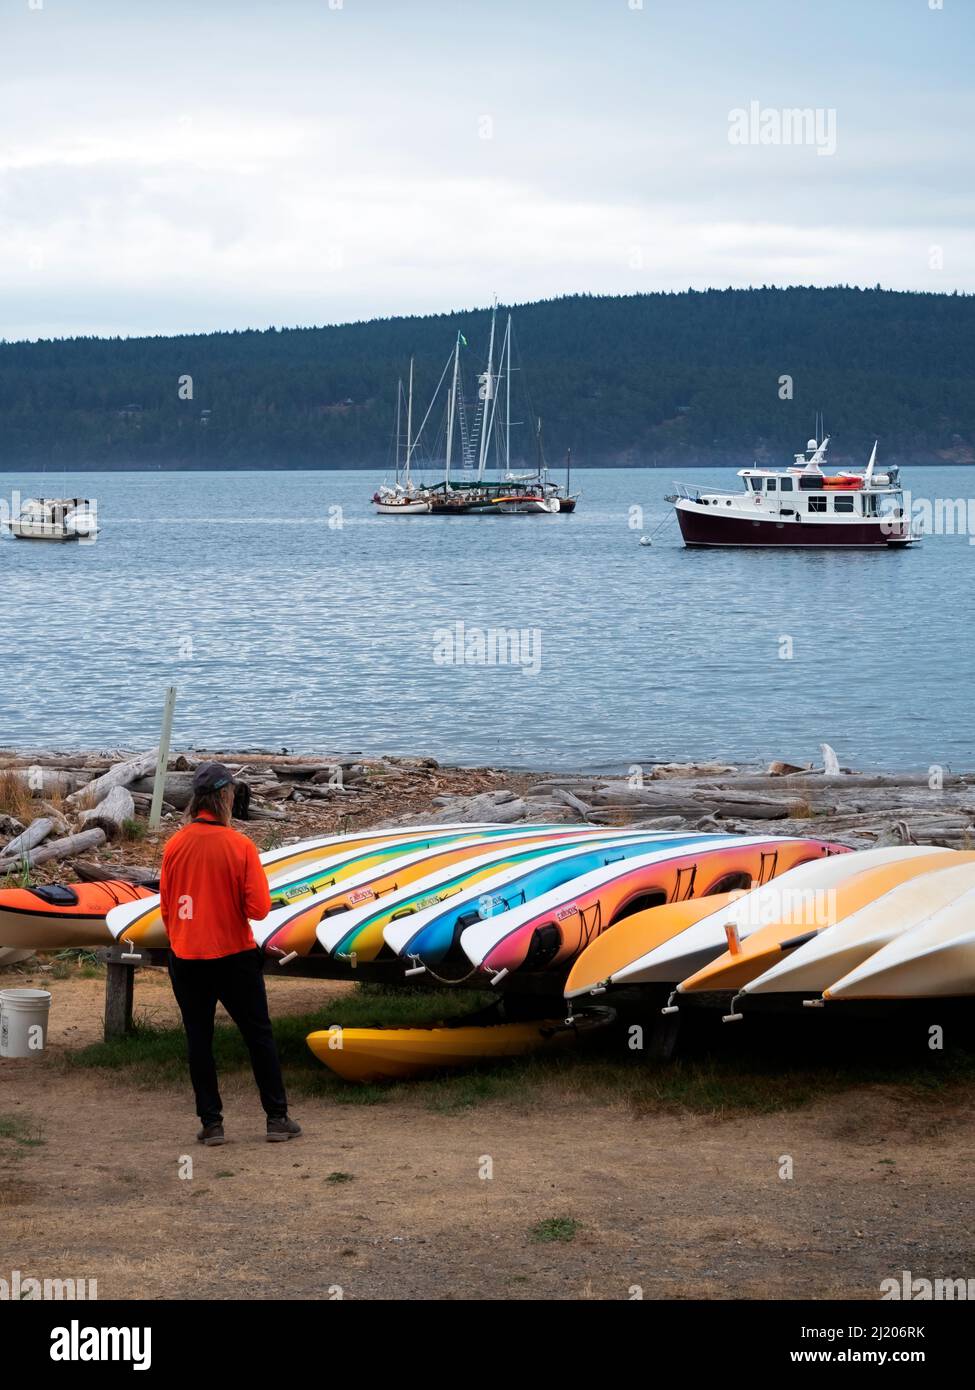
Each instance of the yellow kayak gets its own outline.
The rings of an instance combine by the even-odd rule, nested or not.
[[[313,1054],[345,1080],[362,1083],[415,1077],[427,1072],[471,1066],[483,1060],[518,1056],[543,1049],[565,1046],[575,1041],[578,1030],[561,1020],[550,1020],[471,1026],[418,1028],[336,1028],[310,1033],[306,1040]]]
[[[814,901],[798,904],[799,910],[776,922],[762,927],[679,984],[678,993],[729,991],[738,989],[765,972],[815,936],[879,899],[900,885],[924,873],[941,869],[973,859],[975,855],[948,849],[942,849],[865,870],[835,888],[827,910],[828,921],[821,920],[821,906]]]
[[[602,990],[613,982],[613,976],[636,959],[708,916],[725,908],[745,895],[746,890],[740,889],[731,892],[659,905],[636,913],[622,920],[594,938],[575,960],[566,982],[564,992],[567,999]]]

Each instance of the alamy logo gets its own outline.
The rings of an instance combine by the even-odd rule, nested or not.
[[[542,633],[539,628],[468,628],[463,621],[458,621],[452,627],[436,629],[433,635],[434,646],[433,659],[436,665],[505,666],[520,667],[524,675],[537,676],[541,668]]]
[[[131,1362],[135,1371],[149,1370],[151,1363],[151,1328],[81,1326],[78,1320],[72,1320],[68,1326],[55,1327],[51,1333],[50,1359],[54,1361],[97,1362],[118,1361]]]
[[[757,100],[752,100],[747,108],[734,108],[728,115],[728,140],[732,145],[773,146],[813,146],[818,156],[832,156],[837,148],[836,108],[763,108]]]
[[[10,1279],[0,1278],[0,1301],[97,1301],[97,1279],[39,1278],[23,1274],[18,1270],[13,1270]]]
[[[880,1287],[882,1300],[927,1301],[975,1301],[975,1279],[952,1278],[915,1278],[910,1271],[904,1270],[899,1277],[892,1277],[882,1280]]]

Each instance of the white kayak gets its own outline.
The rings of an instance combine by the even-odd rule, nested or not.
[[[816,895],[823,895],[824,927],[828,926],[829,890],[866,870],[907,858],[931,853],[931,846],[894,846],[830,856],[787,870],[771,882],[744,895],[734,903],[706,917],[615,971],[607,982],[615,985],[656,984],[675,984],[698,972],[728,949],[727,927],[734,926],[741,940],[775,921],[788,920],[791,914],[808,920],[809,905],[815,909]]]
[[[895,887],[871,903],[818,934],[763,974],[741,987],[743,995],[791,993],[820,994],[897,937],[919,925],[975,887],[975,863],[968,862],[947,868],[926,872]]]
[[[975,992],[975,889],[971,889],[948,906],[942,908],[914,927],[902,933],[823,992],[826,999],[900,999],[972,996]]]

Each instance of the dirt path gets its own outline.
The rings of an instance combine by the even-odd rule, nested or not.
[[[881,1279],[907,1269],[927,1276],[975,1273],[975,1203],[971,1188],[975,1097],[920,1110],[891,1088],[872,1088],[785,1114],[718,1121],[702,1116],[648,1115],[555,1092],[524,1104],[490,1101],[456,1114],[433,1113],[411,1098],[368,1107],[306,1097],[295,1108],[306,1135],[288,1146],[264,1143],[262,1117],[250,1080],[233,1076],[224,1087],[230,1144],[210,1151],[198,1148],[189,1094],[170,1087],[146,1091],[103,1071],[64,1071],[62,1053],[98,1037],[100,980],[55,981],[50,1051],[39,1061],[0,1061],[0,1112],[44,1140],[39,1144],[0,1140],[0,1271],[97,1278],[101,1298],[322,1298],[339,1289],[347,1298],[627,1298],[638,1285],[646,1297],[876,1297]],[[274,1014],[306,1009],[323,998],[320,981],[272,981]],[[175,1016],[165,979],[142,975],[136,1004],[161,1023]],[[553,1219],[579,1223],[571,1241],[537,1242],[532,1228]],[[791,1181],[778,1176],[785,1155],[795,1166]],[[188,1154],[193,1177],[179,1176]]]

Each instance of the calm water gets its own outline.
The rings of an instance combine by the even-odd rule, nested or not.
[[[0,539],[0,745],[76,747],[152,746],[167,684],[179,686],[175,738],[180,745],[428,753],[446,761],[541,767],[616,767],[649,760],[699,758],[815,760],[824,738],[853,766],[975,765],[970,711],[975,678],[975,551],[964,536],[933,537],[906,553],[697,552],[684,550],[671,520],[647,549],[637,542],[668,516],[669,472],[580,470],[581,508],[573,517],[377,518],[367,504],[377,478],[364,473],[0,475],[0,494],[88,495],[97,499],[102,533],[95,545],[46,546]],[[449,652],[436,634],[459,623],[470,639],[497,627],[527,629],[520,665],[437,664]],[[925,497],[975,497],[975,469],[909,469],[904,482]],[[734,473],[694,470],[690,481],[732,487]],[[630,507],[645,510],[630,530]]]

